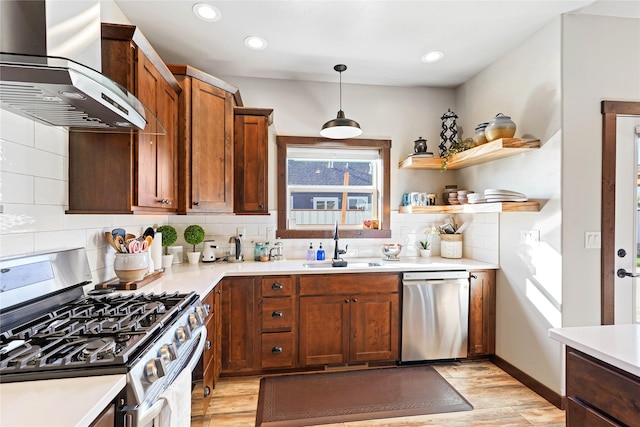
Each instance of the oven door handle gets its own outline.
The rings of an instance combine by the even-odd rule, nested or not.
[[[160,398],[143,413],[138,415],[138,426],[148,426],[155,418],[159,416],[166,403],[165,398]],[[207,336],[207,331],[205,327],[201,327],[198,343],[191,354],[190,358],[183,370],[187,369],[192,372],[200,359],[203,351]]]

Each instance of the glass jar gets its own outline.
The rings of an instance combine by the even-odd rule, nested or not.
[[[260,261],[261,259],[261,252],[262,248],[264,245],[265,244],[261,242],[257,242],[255,243],[254,252],[254,260],[256,261]]]
[[[515,134],[516,128],[516,124],[510,119],[512,118],[501,113],[498,113],[489,123],[484,131],[486,138],[488,142],[496,140],[502,138],[512,138]]]

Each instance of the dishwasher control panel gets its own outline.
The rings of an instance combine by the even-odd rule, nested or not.
[[[417,272],[407,272],[403,273],[403,281],[428,280],[435,280],[458,279],[468,279],[471,274],[467,271],[448,271],[439,271]]]

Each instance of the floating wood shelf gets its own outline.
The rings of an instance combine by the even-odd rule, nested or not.
[[[480,145],[456,154],[447,162],[447,170],[455,170],[511,156],[540,147],[540,139],[503,138]],[[428,158],[410,156],[399,163],[399,169],[419,169],[440,170],[444,159],[440,158]]]
[[[521,202],[481,203],[473,204],[429,206],[400,206],[398,212],[412,214],[430,214],[453,213],[489,213],[512,212],[538,212],[540,208],[539,202],[531,201]]]

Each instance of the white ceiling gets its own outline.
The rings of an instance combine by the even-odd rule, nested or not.
[[[558,16],[591,4],[595,0],[532,0],[472,1],[451,0],[393,1],[262,0],[256,1],[203,0],[216,6],[222,13],[222,19],[216,22],[206,22],[195,17],[191,7],[199,0],[114,0],[130,22],[138,26],[166,63],[186,63],[216,76],[233,76],[337,82],[339,77],[333,69],[334,64],[343,63],[349,67],[342,75],[342,82],[377,85],[454,87],[464,82]],[[268,40],[268,47],[261,51],[248,50],[243,43],[244,37],[255,34]],[[431,50],[444,50],[446,57],[434,65],[421,62],[421,56]]]

